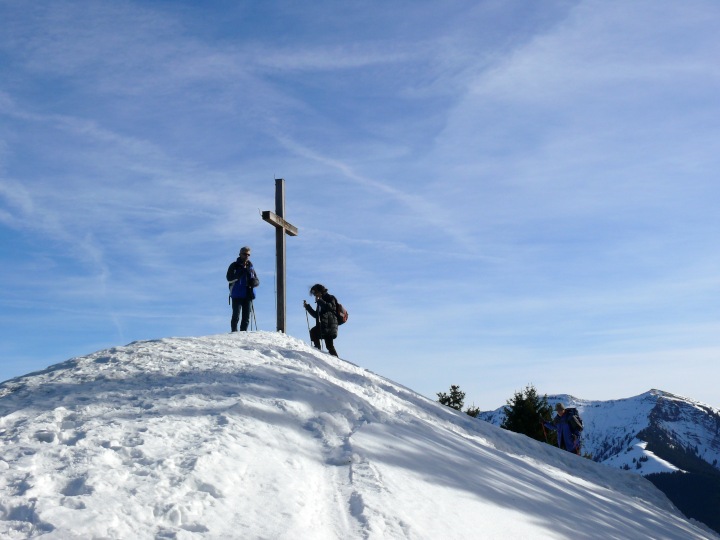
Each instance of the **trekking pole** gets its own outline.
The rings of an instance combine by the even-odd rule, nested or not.
[[[309,322],[309,318],[307,309],[305,309],[306,315],[306,319],[309,333],[311,346],[313,344],[311,330]],[[320,351],[321,349],[322,351],[322,341],[320,341],[321,345]]]
[[[543,421],[541,417],[540,422],[541,426],[543,430],[544,436],[547,444],[548,443],[549,445],[548,437],[547,439],[547,434],[544,422]]]
[[[309,321],[309,317],[308,312],[305,308],[304,310],[306,313],[306,318],[310,340],[311,346],[312,344],[312,338],[310,326]]]
[[[257,331],[258,330],[256,317],[254,307],[254,303],[251,299],[251,312],[252,318],[254,322],[255,326],[255,331]],[[251,331],[252,329],[252,324],[251,326]]]
[[[318,329],[318,341],[320,344],[320,350],[323,351],[323,343],[322,326],[321,313],[320,311],[321,307],[319,303],[316,298],[317,327]]]

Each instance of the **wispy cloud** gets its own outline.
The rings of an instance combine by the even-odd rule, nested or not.
[[[340,160],[323,155],[286,137],[278,135],[278,140],[286,147],[295,153],[307,159],[313,160],[331,169],[339,172],[342,178],[360,185],[370,193],[384,195],[403,205],[411,211],[414,219],[438,228],[449,236],[454,241],[465,246],[471,244],[471,239],[448,217],[446,209],[437,205],[423,197],[400,189],[390,184],[359,174],[349,165]]]

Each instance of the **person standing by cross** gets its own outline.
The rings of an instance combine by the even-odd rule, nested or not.
[[[259,286],[259,280],[250,259],[251,251],[250,247],[245,246],[241,248],[238,259],[229,265],[226,276],[230,291],[230,296],[232,307],[231,328],[231,332],[237,332],[238,328],[238,323],[240,320],[240,331],[247,331],[250,318],[250,312],[252,308],[252,302],[255,297],[254,288]],[[242,319],[240,319],[240,313],[242,310]]]

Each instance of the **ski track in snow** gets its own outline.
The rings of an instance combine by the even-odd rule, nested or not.
[[[717,538],[711,533],[685,520],[652,484],[635,475],[615,471],[458,413],[352,364],[317,351],[301,341],[279,334],[260,332],[192,338],[176,338],[134,343],[72,360],[0,385],[0,535],[4,538],[288,538],[439,538],[451,533],[464,538]]]

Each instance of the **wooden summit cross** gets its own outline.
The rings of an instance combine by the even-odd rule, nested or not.
[[[262,219],[276,227],[276,264],[277,286],[277,331],[286,333],[286,291],[285,287],[286,277],[285,257],[286,251],[285,234],[292,236],[297,236],[299,230],[284,219],[285,209],[284,179],[275,179],[275,213],[268,211],[262,211]]]

